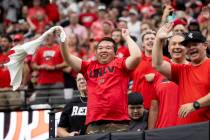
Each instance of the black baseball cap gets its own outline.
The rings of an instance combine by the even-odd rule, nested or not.
[[[204,37],[200,31],[191,31],[187,33],[184,33],[184,37],[185,39],[180,43],[185,46],[189,43],[205,43],[206,41],[206,37]]]
[[[143,103],[143,95],[142,97],[141,93],[135,92],[131,92],[133,93],[128,94],[128,105],[140,105],[138,104],[142,105]]]

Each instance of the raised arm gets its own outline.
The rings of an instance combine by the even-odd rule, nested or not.
[[[164,40],[168,38],[169,34],[169,33],[172,29],[172,23],[167,23],[165,24],[161,27],[160,28],[157,33],[152,52],[152,65],[155,69],[161,73],[169,79],[171,79],[171,64],[167,61],[164,60],[163,57],[162,49]]]
[[[140,49],[133,39],[131,38],[129,34],[128,29],[122,29],[122,35],[126,42],[127,43],[130,55],[126,60],[126,67],[130,70],[134,69],[135,68],[136,68],[139,63],[141,59],[142,54],[141,53]]]
[[[61,48],[61,52],[65,62],[70,66],[76,71],[79,72],[81,69],[82,60],[80,58],[73,55],[69,53],[68,44],[68,38],[64,37],[65,36],[66,36],[64,31],[63,28],[60,28],[60,31],[58,31],[62,33],[58,33],[60,36],[61,41],[60,42]],[[62,39],[62,38],[66,38],[67,39]]]

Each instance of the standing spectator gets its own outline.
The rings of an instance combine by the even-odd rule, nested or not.
[[[61,115],[57,130],[57,135],[60,137],[66,137],[70,136],[81,135],[85,134],[85,121],[87,110],[87,84],[85,79],[82,74],[79,73],[77,76],[76,81],[77,81],[77,85],[79,92],[80,95],[79,96],[72,99],[71,100],[65,107],[64,110]]]
[[[128,28],[127,25],[127,21],[123,20],[119,20],[117,24],[117,28],[120,29],[127,29]]]
[[[112,32],[114,28],[113,22],[109,20],[105,20],[102,24],[103,32],[104,36],[102,37],[111,37]]]
[[[131,131],[142,131],[147,129],[148,113],[148,112],[145,108],[144,110],[143,102],[143,98],[141,94],[136,92],[128,94],[128,108],[129,118],[131,119],[129,127],[130,132]]]
[[[127,57],[131,54],[129,54],[129,51],[127,47],[128,46],[125,46],[121,31],[121,29],[115,29],[112,33],[112,39],[116,42],[118,50],[117,48],[117,56],[120,58]]]
[[[187,23],[184,21],[179,19],[175,19],[177,20],[174,20],[173,28],[172,32],[173,30],[173,34],[180,34],[188,32],[187,31],[187,26],[186,28]]]
[[[126,6],[122,11],[122,13],[121,11],[122,15],[123,16],[119,17],[119,20],[123,20],[127,22],[130,20],[129,14],[129,10]]]
[[[1,4],[4,9],[5,15],[5,19],[6,19],[5,21],[9,23],[14,22],[16,22],[18,18],[19,11],[21,7],[22,4],[20,0],[3,0],[1,3]]]
[[[45,10],[48,17],[50,21],[52,21],[54,23],[58,22],[60,17],[58,7],[56,3],[55,4],[55,0],[51,0],[51,2],[47,2],[49,3],[45,6]]]
[[[153,45],[155,38],[156,32],[154,31],[148,30],[142,34],[142,42],[144,53],[142,53],[142,59],[139,64],[137,68],[133,71],[132,75],[133,83],[132,91],[141,93],[144,99],[144,107],[149,110],[152,97],[153,93],[155,92],[153,79],[154,81],[156,74],[157,76],[157,71],[153,68],[152,67],[152,57],[151,59]]]
[[[91,26],[90,30],[91,34],[91,38],[96,39],[100,39],[104,36],[103,31],[103,21],[105,20],[106,12],[107,12],[106,7],[105,5],[99,5],[98,8],[98,20],[94,22],[93,23]]]
[[[179,100],[180,106],[178,116],[177,124],[187,124],[199,122],[206,121],[210,119],[210,107],[209,109],[210,103],[210,80],[209,82],[210,77],[209,73],[210,63],[210,59],[207,58],[206,53],[207,46],[206,39],[201,33],[196,31],[190,32],[185,35],[185,40],[181,43],[186,47],[188,56],[192,63],[188,65],[182,64],[174,64],[163,60],[162,53],[162,45],[163,41],[167,38],[169,33],[172,29],[173,24],[167,23],[160,28],[156,36],[156,40],[154,45],[152,57],[153,57],[153,66],[165,76],[173,81],[178,84],[180,93]]]
[[[33,29],[38,33],[43,33],[45,31],[46,25],[50,24],[49,20],[46,13],[44,9],[41,5],[41,4],[40,0],[33,0],[33,7],[29,8],[28,12],[27,21],[32,29]]]
[[[82,25],[84,25],[87,29],[91,27],[92,23],[97,20],[97,15],[94,11],[94,5],[88,3],[86,4],[82,7],[86,10],[81,12],[83,13],[80,13],[79,19]]]
[[[141,21],[141,25],[140,29],[141,33],[143,33],[147,30],[153,30],[154,28],[153,24],[151,22],[147,21],[143,21],[142,23]]]
[[[0,44],[2,53],[1,51],[0,54],[0,110],[11,109],[15,109],[19,108],[22,102],[20,98],[21,97],[19,92],[12,92],[11,89],[12,91],[10,84],[10,74],[8,68],[3,65],[9,62],[9,57],[8,57],[11,52],[9,51],[12,46],[12,39],[8,36],[2,36],[0,39]]]
[[[26,58],[24,62],[23,71],[23,79],[22,81],[21,88],[27,88],[29,83],[30,77],[30,67],[27,61],[28,58]],[[23,44],[24,42],[24,38],[23,34],[16,34],[15,36],[14,34],[13,42],[13,46],[19,46]]]
[[[140,27],[141,23],[138,19],[139,14],[138,13],[136,10],[132,9],[129,11],[130,21],[129,20],[127,24],[128,28],[129,32],[130,32],[131,36],[135,37],[137,41],[140,37]]]
[[[71,33],[75,33],[79,38],[79,43],[80,45],[84,45],[86,42],[88,38],[88,34],[87,29],[83,26],[79,24],[79,15],[77,13],[71,12],[70,14],[69,12],[69,17],[70,25],[64,28],[64,30],[66,33],[68,37]]]
[[[45,45],[39,48],[38,49],[32,61],[33,61],[32,66],[34,70],[38,70],[38,79],[37,84],[38,82],[37,88],[41,89],[45,89],[45,90],[41,92],[41,90],[37,95],[37,97],[44,98],[43,100],[39,100],[43,103],[42,101],[47,102],[48,101],[48,97],[52,96],[63,97],[63,90],[61,89],[48,90],[51,88],[63,88],[64,86],[63,82],[64,82],[62,69],[65,66],[63,61],[61,53],[59,47],[59,45],[54,43],[53,36],[54,35],[48,35],[48,37]]]
[[[122,32],[122,35],[127,43],[131,55],[127,58],[116,58],[115,54],[117,50],[116,45],[113,39],[109,38],[103,38],[98,44],[96,48],[96,56],[97,60],[88,62],[83,61],[77,57],[67,53],[67,44],[62,44],[62,53],[65,60],[73,69],[79,72],[82,72],[85,77],[87,81],[88,89],[88,110],[86,120],[87,129],[86,133],[89,134],[100,133],[105,132],[128,131],[128,113],[127,94],[129,78],[129,72],[136,67],[141,58],[141,54],[137,44],[130,38],[128,30],[124,29]]]
[[[155,82],[155,91],[151,105],[149,113],[149,129],[156,128],[162,128],[166,127],[175,126],[176,124],[177,119],[178,115],[178,98],[179,93],[177,84],[173,82],[168,80],[168,79],[161,75],[162,76],[159,76]],[[177,35],[173,35],[169,41],[169,45],[168,46],[170,55],[172,59],[171,58],[171,63],[180,64],[186,64],[190,63],[186,60],[186,49],[181,43],[184,39],[183,35],[175,34]]]

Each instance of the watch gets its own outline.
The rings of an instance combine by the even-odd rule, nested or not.
[[[200,108],[200,103],[198,101],[194,101],[196,102],[193,102],[193,106],[196,110]]]

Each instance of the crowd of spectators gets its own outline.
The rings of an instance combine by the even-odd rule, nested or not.
[[[174,120],[160,122],[164,119],[169,119],[174,117],[167,117],[163,114],[173,110],[169,116],[175,114],[177,108],[167,107],[172,99],[178,105],[177,85],[172,86],[168,92],[173,91],[173,97],[167,98],[168,102],[162,94],[162,90],[170,87],[156,87],[156,79],[161,75],[152,66],[152,54],[153,46],[155,41],[156,33],[161,26],[168,22],[174,23],[169,35],[173,38],[163,41],[163,51],[164,57],[163,59],[172,63],[183,64],[189,63],[190,59],[183,48],[176,48],[175,42],[179,45],[180,33],[185,33],[191,31],[199,31],[206,37],[207,47],[207,56],[210,57],[210,3],[205,0],[125,0],[114,0],[110,1],[94,0],[36,0],[31,1],[23,0],[0,0],[0,92],[0,104],[0,109],[8,108],[7,104],[11,105],[17,103],[10,100],[14,98],[19,98],[18,105],[22,100],[18,91],[12,93],[10,85],[10,77],[8,69],[3,65],[9,61],[9,54],[14,53],[9,50],[13,47],[35,39],[51,27],[55,25],[59,25],[63,27],[68,39],[68,53],[78,57],[86,61],[96,60],[95,52],[96,46],[101,39],[105,37],[111,37],[117,44],[116,56],[120,58],[126,58],[130,56],[128,46],[123,38],[121,34],[121,29],[127,28],[132,38],[138,45],[142,52],[142,58],[140,63],[130,76],[131,78],[129,88],[129,92],[137,92],[143,96],[144,100],[144,106],[154,117],[149,116],[149,128],[158,128],[175,125]],[[49,35],[46,40],[33,56],[28,56],[24,61],[23,74],[23,78],[20,89],[45,89],[58,88],[58,89],[39,91],[35,92],[36,97],[45,98],[44,102],[49,102],[47,97],[56,96],[63,97],[64,95],[62,88],[71,88],[77,91],[76,80],[77,72],[70,67],[63,59],[59,44],[53,35]],[[159,79],[159,83],[168,81],[164,76]],[[147,124],[145,124],[144,129],[147,129]],[[2,100],[8,100],[8,102],[2,102]],[[157,111],[159,105],[161,110]],[[28,102],[34,102],[29,99]],[[31,98],[35,95],[31,94]]]

